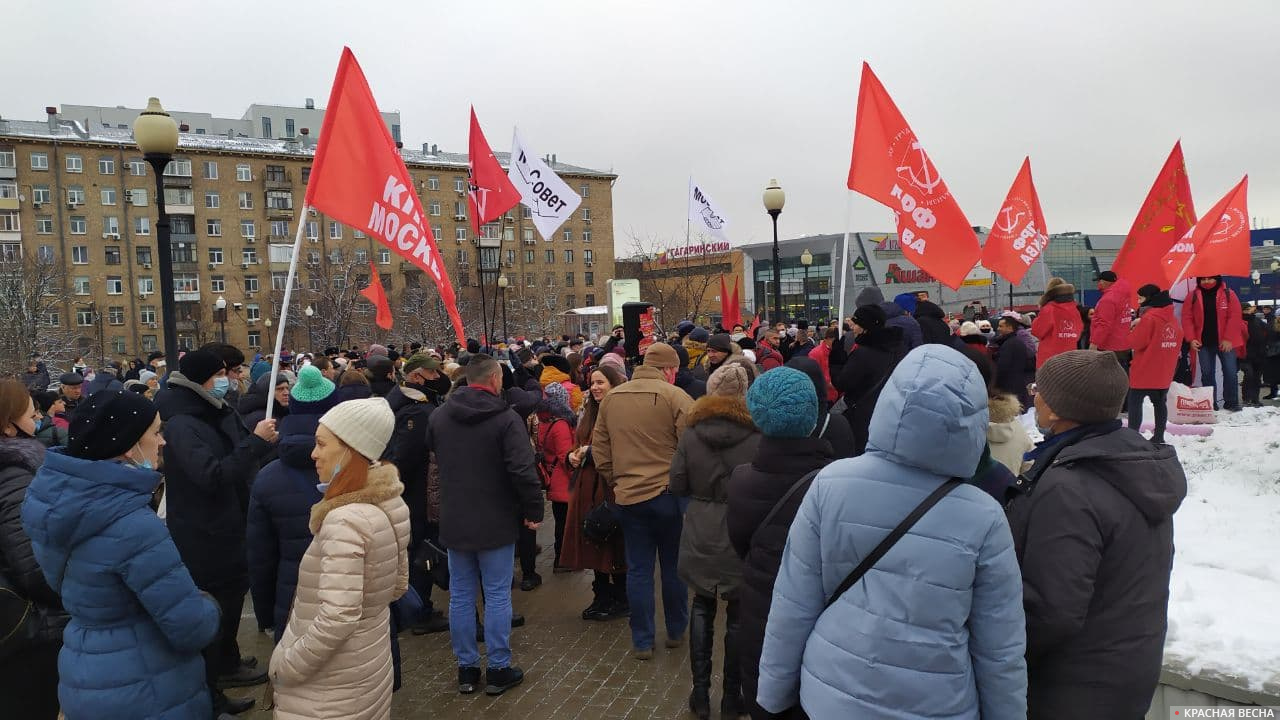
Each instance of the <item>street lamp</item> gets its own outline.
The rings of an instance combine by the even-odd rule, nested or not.
[[[804,294],[805,308],[804,316],[807,321],[810,310],[809,283],[808,285],[810,267],[813,261],[813,255],[807,247],[802,253],[799,260],[804,268]]]
[[[273,344],[272,341],[271,328],[273,324],[271,318],[266,318],[264,321],[264,325],[266,333],[268,355],[272,354],[271,348]]]
[[[174,286],[169,218],[166,212],[163,181],[163,173],[177,147],[179,138],[177,124],[162,107],[158,99],[152,96],[147,107],[133,124],[134,137],[147,162],[152,166],[155,177],[157,216],[157,247],[159,267],[161,302],[161,312],[165,354],[172,364],[178,356],[176,317],[174,307]]]
[[[310,304],[305,308],[304,313],[307,319],[308,339],[308,350],[314,352],[315,347],[312,329],[312,318],[315,313],[314,309]]]
[[[227,303],[224,297],[220,295],[215,302],[215,308],[218,321],[220,325],[220,342],[226,345],[227,341],[225,326],[226,321]]]
[[[509,336],[508,332],[505,295],[510,283],[505,273],[499,275],[497,283],[501,295],[503,327],[503,343],[507,342]]]
[[[772,260],[773,264],[773,298],[775,317],[773,322],[784,322],[785,318],[781,306],[779,249],[777,223],[785,202],[785,193],[780,187],[776,179],[771,179],[769,185],[763,193],[763,203],[767,212],[772,217],[773,233]]]

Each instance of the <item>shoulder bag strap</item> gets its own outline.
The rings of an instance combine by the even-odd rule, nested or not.
[[[841,583],[826,603],[824,610],[832,605],[850,588],[855,584],[916,524],[919,519],[941,499],[964,481],[958,478],[951,478],[938,487],[927,497],[882,540],[855,568]]]
[[[795,482],[777,502],[757,527],[757,530],[767,526],[801,487],[807,485],[820,472],[821,468],[808,473],[799,480]]]

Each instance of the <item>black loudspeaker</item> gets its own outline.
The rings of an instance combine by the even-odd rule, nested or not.
[[[652,311],[652,304],[644,302],[625,302],[622,307],[624,334],[624,347],[627,358],[636,364],[640,355],[640,341],[643,336],[641,325],[641,315]]]

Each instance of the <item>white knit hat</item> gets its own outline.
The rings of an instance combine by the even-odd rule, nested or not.
[[[370,461],[375,461],[380,458],[394,430],[395,416],[384,398],[375,396],[367,399],[352,400],[341,403],[329,410],[318,421],[355,451]]]

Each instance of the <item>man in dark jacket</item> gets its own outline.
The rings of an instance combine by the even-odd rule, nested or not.
[[[1035,357],[1027,351],[1027,345],[1019,335],[1021,326],[1016,319],[1006,316],[1000,318],[996,327],[997,333],[994,343],[993,357],[996,367],[996,386],[1006,393],[1016,396],[1024,408],[1030,407],[1031,401],[1027,387],[1036,378]]]
[[[689,361],[688,350],[685,345],[680,344],[673,346],[676,351],[681,363],[677,371],[675,386],[686,392],[694,401],[706,395],[707,385],[705,378],[700,378],[698,374],[688,369]],[[700,365],[699,371],[704,372]]]
[[[219,688],[255,685],[266,681],[265,671],[242,664],[236,639],[244,597],[249,586],[246,553],[246,518],[250,485],[257,472],[261,458],[268,454],[277,438],[274,418],[261,421],[250,434],[235,411],[223,401],[228,385],[224,360],[210,351],[198,350],[185,354],[179,364],[180,371],[169,374],[163,402],[156,402],[165,424],[164,464],[166,477],[167,522],[175,544],[197,587],[213,596],[222,611],[218,638],[205,651],[206,674],[214,699],[215,713],[246,708],[245,701],[230,701]]]
[[[808,488],[808,483],[796,490],[770,518],[770,513],[796,483],[833,460],[830,443],[811,434],[818,417],[818,395],[808,386],[796,382],[792,372],[765,373],[748,391],[748,405],[753,419],[763,435],[751,464],[738,466],[729,478],[727,524],[730,540],[738,556],[744,560],[742,583],[738,590],[741,607],[738,651],[743,695],[752,718],[772,717],[756,704],[760,656],[773,593],[774,584],[788,536],[789,529]]]
[[[229,343],[208,343],[199,349],[211,351],[223,360],[229,382],[229,388],[224,399],[231,407],[238,407],[243,376],[244,367],[246,359],[242,351]]]
[[[1036,419],[1047,439],[1028,455],[1035,463],[1018,485],[1023,492],[1008,505],[1008,516],[1022,573],[1027,624],[1028,708],[1032,720],[1074,717],[1141,717],[1148,709],[1161,672],[1173,554],[1173,515],[1187,493],[1186,479],[1172,447],[1153,444],[1116,420],[1128,391],[1128,379],[1114,353],[1083,350],[1059,354],[1045,363],[1037,374]]]
[[[33,355],[29,362],[26,370],[20,378],[26,388],[33,390],[47,391],[50,384],[50,376],[46,365],[43,361],[39,359],[39,355]]]
[[[843,414],[830,412],[825,374],[817,361],[810,357],[798,356],[787,362],[786,367],[794,368],[806,374],[813,383],[819,402],[818,421],[811,436],[827,440],[832,447],[835,459],[854,457],[856,453],[856,445],[851,427]]]
[[[100,369],[93,379],[85,384],[83,392],[84,396],[91,396],[102,390],[118,391],[124,389],[119,377],[122,373],[119,362],[112,361]]]
[[[1267,327],[1255,313],[1255,306],[1249,305],[1243,309],[1242,313],[1245,326],[1245,353],[1240,363],[1240,367],[1244,375],[1242,389],[1244,405],[1261,407],[1261,397],[1262,373],[1266,361],[1268,336]]]
[[[923,344],[941,344],[958,348],[959,344],[952,333],[947,323],[945,314],[939,306],[929,301],[918,302],[914,314],[914,318],[920,327]]]
[[[844,393],[847,406],[845,414],[853,433],[855,456],[865,451],[872,414],[884,382],[905,354],[900,328],[886,327],[886,315],[879,305],[866,305],[857,308],[852,319],[856,345],[835,383],[838,390]]]
[[[474,355],[464,369],[467,385],[454,391],[447,403],[430,414],[425,449],[436,452],[441,481],[440,541],[448,548],[451,585],[449,621],[453,646],[459,663],[459,690],[464,693],[474,692],[480,682],[478,649],[476,644],[475,589],[478,583],[483,586],[485,608],[484,631],[488,656],[486,693],[498,694],[522,682],[523,672],[512,664],[510,648],[511,614],[511,588],[515,545],[521,525],[535,530],[543,519],[543,497],[528,433],[520,418],[502,397],[503,374],[498,363],[486,355]]]

